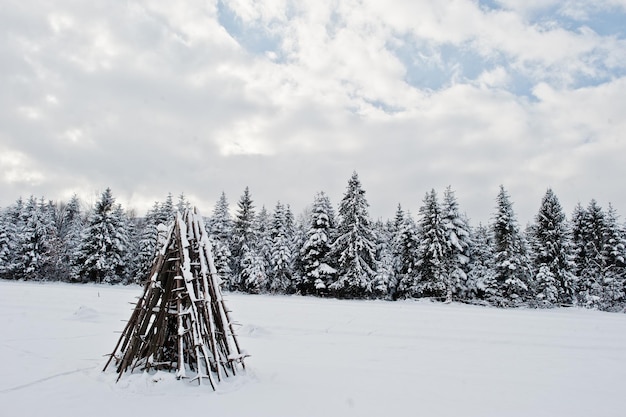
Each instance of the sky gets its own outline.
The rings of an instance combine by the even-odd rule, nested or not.
[[[317,191],[325,191],[337,205],[354,170],[359,174],[373,218],[392,218],[398,204],[416,215],[426,192],[434,188],[441,194],[449,184],[473,224],[490,221],[500,183],[508,191],[521,224],[533,220],[547,187],[553,188],[568,216],[579,201],[585,206],[594,197],[605,209],[610,202],[620,214],[626,215],[626,0],[317,0],[149,1],[3,0],[0,4],[0,206],[7,206],[23,195],[67,201],[75,192],[89,205],[109,186],[118,202],[141,213],[168,194],[183,194],[206,215],[224,190],[233,210],[247,185],[257,206],[272,209],[280,199],[298,213],[311,203]]]

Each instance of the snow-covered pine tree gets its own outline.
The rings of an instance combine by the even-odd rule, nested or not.
[[[368,203],[357,173],[354,172],[348,183],[347,189],[339,207],[339,218],[338,235],[332,246],[331,255],[337,266],[337,279],[329,287],[333,295],[345,298],[363,298],[371,296],[371,288],[372,280],[376,275],[375,240],[368,211]]]
[[[178,198],[178,200],[176,204],[176,210],[180,213],[184,213],[186,209],[187,210],[191,208],[191,205],[187,199],[184,193],[181,193]]]
[[[420,239],[417,227],[410,213],[403,214],[401,221],[397,212],[395,221],[398,229],[396,236],[394,246],[395,268],[395,272],[398,282],[397,290],[393,298],[406,298],[419,296],[419,255]]]
[[[572,231],[575,254],[575,261],[578,280],[577,287],[577,301],[579,305],[590,307],[599,307],[603,297],[603,284],[604,262],[603,255],[605,224],[605,213],[596,200],[592,199],[585,210],[579,203],[576,207],[572,216]]]
[[[24,201],[22,197],[19,197],[14,204],[10,205],[4,212],[3,217],[5,225],[8,243],[8,253],[3,266],[3,276],[9,279],[19,279],[19,271],[21,270],[22,262],[19,245],[21,239],[20,234],[24,227],[26,222],[24,216]]]
[[[76,256],[80,279],[84,282],[120,282],[125,276],[125,256],[128,250],[128,238],[125,231],[123,220],[120,216],[121,211],[115,204],[115,200],[110,189],[108,187],[102,194],[101,198],[96,204],[88,219],[87,225],[84,230]]]
[[[264,292],[267,287],[267,281],[266,262],[263,256],[258,253],[254,248],[248,248],[246,244],[241,248],[243,255],[240,261],[240,272],[239,289],[246,292],[254,294]]]
[[[619,225],[619,217],[616,211],[610,203],[606,216],[603,236],[604,240],[602,252],[604,268],[603,269],[603,292],[600,308],[604,310],[622,310],[624,306],[625,300],[624,286],[626,282],[626,245],[623,228]]]
[[[301,292],[301,286],[304,280],[305,271],[303,259],[300,252],[308,238],[307,233],[309,229],[311,221],[311,212],[310,208],[307,208],[298,215],[294,222],[293,232],[292,247],[293,258],[292,259],[293,281],[293,292]]]
[[[437,192],[433,189],[426,193],[422,205],[419,210],[420,217],[418,227],[418,231],[420,239],[420,244],[418,248],[418,272],[419,276],[418,289],[418,296],[425,297],[433,297],[442,299],[446,298],[448,283],[445,259],[445,255],[448,247],[446,226],[444,223],[442,210],[438,201]]]
[[[331,247],[331,237],[333,234],[331,219],[333,213],[329,213],[327,208],[332,207],[328,197],[324,192],[319,192],[315,197],[310,218],[310,224],[307,234],[307,238],[300,250],[300,256],[303,266],[303,275],[298,287],[298,290],[304,295],[312,294],[321,295],[325,295],[329,284],[333,281],[336,269],[329,264],[329,255]]]
[[[172,194],[168,193],[164,202],[160,203],[156,203],[153,209],[154,213],[154,217],[153,222],[156,225],[162,224],[167,227],[174,221],[177,208],[174,207]]]
[[[465,301],[493,300],[499,297],[498,292],[498,288],[496,280],[494,260],[492,235],[488,227],[480,224],[472,230],[471,239],[472,240],[468,278],[466,285]]]
[[[10,224],[6,210],[2,210],[0,213],[0,278],[5,279],[9,278],[10,269],[13,247],[11,239]]]
[[[272,236],[271,237],[272,223],[271,217],[265,206],[262,206],[257,216],[253,225],[254,235],[254,245],[253,249],[263,262],[267,274],[268,276],[270,271],[271,258]],[[266,286],[263,291],[268,289]]]
[[[535,218],[535,225],[531,228],[532,236],[531,242],[532,258],[535,269],[538,273],[533,281],[534,291],[537,302],[540,306],[548,307],[560,304],[572,304],[574,294],[574,267],[572,246],[566,218],[559,201],[552,189],[548,189],[543,197],[539,211]]]
[[[231,260],[230,243],[232,239],[233,227],[233,222],[230,213],[229,203],[224,192],[222,192],[207,223],[207,227],[213,249],[213,251],[216,269],[221,279],[222,287],[229,290],[233,289],[233,278],[230,264]]]
[[[444,254],[444,265],[446,280],[446,302],[452,301],[453,293],[458,298],[462,298],[466,292],[468,267],[471,243],[470,228],[467,219],[460,214],[458,204],[453,190],[448,186],[445,191],[442,207],[442,220],[446,234],[446,250]]]
[[[17,243],[17,267],[14,272],[17,278],[28,280],[35,280],[56,279],[52,254],[57,244],[56,227],[54,220],[54,214],[49,212],[43,198],[39,203],[35,197],[31,196],[25,205],[21,216],[23,220],[20,225]]]
[[[374,235],[376,239],[376,270],[377,272],[372,281],[371,287],[372,289],[372,296],[379,298],[389,298],[396,291],[397,283],[394,271],[394,258],[392,248],[392,242],[393,238],[392,233],[383,222],[380,220],[374,223]]]
[[[231,247],[232,261],[231,268],[233,275],[232,289],[244,289],[245,285],[242,282],[241,272],[244,264],[244,257],[248,256],[248,261],[252,255],[246,255],[247,252],[254,251],[253,259],[257,256],[255,248],[256,247],[255,228],[255,218],[256,218],[253,201],[247,186],[243,194],[238,202],[238,209],[233,224],[233,231],[231,243]],[[245,263],[250,266],[250,261]]]
[[[76,267],[75,255],[81,239],[81,234],[84,227],[84,219],[81,210],[81,201],[75,193],[68,203],[63,206],[60,215],[60,222],[58,230],[60,245],[60,271],[65,281],[76,281],[78,278],[78,271]]]
[[[150,272],[157,249],[158,233],[157,226],[159,223],[159,214],[160,206],[158,202],[155,202],[152,208],[146,214],[143,220],[138,227],[137,251],[133,261],[134,268],[133,272],[133,281],[140,284],[144,279],[149,279],[148,275]]]
[[[285,293],[290,292],[293,288],[292,277],[293,279],[292,262],[293,258],[291,242],[292,238],[293,220],[289,220],[288,208],[278,202],[275,208],[270,233],[271,244],[269,252],[269,290],[274,293]]]
[[[230,207],[225,192],[222,192],[207,223],[208,232],[216,239],[223,242],[227,242],[232,238],[233,225],[233,221],[230,214]]]
[[[523,238],[520,233],[509,196],[502,184],[496,200],[497,204],[495,217],[492,225],[495,265],[495,275],[497,287],[495,293],[496,297],[490,301],[503,306],[521,306],[529,296],[529,281],[530,277],[529,262]]]

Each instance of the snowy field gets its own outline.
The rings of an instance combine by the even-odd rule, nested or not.
[[[297,297],[280,297],[231,294],[227,296],[234,318],[241,323],[240,343],[252,355],[247,362],[247,374],[221,382],[218,392],[177,380],[169,373],[129,375],[116,384],[114,372],[101,373],[105,355],[112,350],[132,306],[127,304],[142,292],[135,287],[0,282],[0,356],[3,361],[0,372],[0,416],[170,416],[177,415],[234,416],[544,416],[625,416],[626,408],[626,315],[575,309],[548,310],[503,310],[454,304],[448,305],[426,302],[344,301]]]

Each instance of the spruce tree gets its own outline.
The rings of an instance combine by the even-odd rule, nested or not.
[[[376,239],[376,270],[377,272],[372,281],[371,287],[373,296],[379,298],[388,298],[395,294],[397,286],[397,282],[394,270],[394,259],[392,247],[392,240],[393,242],[392,231],[380,220],[374,223],[374,235]]]
[[[0,214],[0,278],[4,279],[9,278],[11,260],[11,256],[13,249],[12,240],[11,242],[10,224],[7,218],[8,217],[4,209]]]
[[[467,277],[470,249],[471,244],[470,229],[468,222],[460,213],[455,195],[451,187],[447,187],[444,194],[442,209],[442,220],[444,228],[446,232],[446,246],[444,256],[444,265],[446,280],[446,301],[450,302],[454,293],[461,298],[466,291],[467,283]]]
[[[599,307],[603,297],[603,279],[605,263],[603,253],[605,240],[604,235],[606,227],[605,213],[596,200],[592,199],[585,210],[578,204],[572,217],[573,237],[575,252],[575,261],[578,280],[576,292],[578,305],[590,307]]]
[[[466,283],[465,294],[465,299],[473,301],[486,300],[493,300],[499,298],[499,293],[496,279],[494,257],[494,251],[492,234],[488,227],[480,224],[472,230],[471,238],[472,242],[470,256],[468,279]]]
[[[329,287],[334,296],[346,298],[362,298],[369,297],[372,292],[371,283],[376,274],[376,261],[375,256],[376,246],[368,211],[368,204],[357,173],[354,172],[348,183],[347,189],[339,207],[339,218],[338,235],[333,244],[331,255],[337,266],[337,279]]]
[[[223,191],[215,206],[211,216],[207,223],[207,227],[211,242],[217,271],[220,276],[223,288],[228,290],[233,289],[233,278],[230,263],[231,259],[230,244],[232,239],[233,223],[230,213],[229,203]]]
[[[537,274],[534,280],[534,290],[538,304],[547,307],[559,304],[572,304],[574,294],[574,268],[572,246],[566,218],[558,199],[552,190],[548,189],[542,200],[540,209],[535,218],[535,223],[532,229],[532,260]]]
[[[427,297],[445,298],[448,291],[448,280],[446,268],[447,236],[446,226],[444,223],[443,214],[437,198],[436,190],[432,189],[425,196],[419,211],[420,217],[418,228],[420,243],[418,250],[419,261],[418,266],[419,279],[418,288],[418,296]]]
[[[42,198],[39,203],[35,197],[31,196],[24,207],[22,215],[17,243],[17,253],[18,257],[15,271],[16,277],[29,280],[57,279],[53,254],[57,246],[56,237],[56,227],[54,219],[54,214],[49,211]]]
[[[613,206],[609,204],[605,222],[605,226],[603,236],[604,240],[602,253],[603,259],[603,290],[600,308],[604,310],[622,310],[625,302],[624,284],[626,283],[626,244],[624,235],[624,231],[620,225],[618,216]]]
[[[232,262],[231,267],[233,275],[232,289],[242,289],[246,286],[242,282],[241,272],[244,267],[244,259],[246,256],[248,260],[245,264],[247,268],[251,263],[249,259],[256,258],[255,226],[255,213],[253,201],[247,186],[243,194],[238,202],[238,209],[233,224],[233,231],[231,245]],[[246,253],[251,251],[254,252],[253,256]]]
[[[69,281],[76,281],[78,278],[78,272],[76,268],[76,262],[75,257],[77,249],[80,243],[81,235],[84,225],[84,219],[81,210],[79,197],[75,193],[68,203],[63,207],[60,217],[59,234],[60,246],[61,270],[64,275],[64,280]]]
[[[492,301],[500,305],[518,306],[523,304],[529,296],[529,289],[528,285],[530,277],[529,261],[527,255],[524,241],[519,231],[515,214],[509,196],[504,187],[500,185],[500,190],[496,200],[497,202],[496,212],[492,227],[495,264],[494,263],[496,284],[495,293],[496,297]]]
[[[95,206],[89,217],[87,224],[82,235],[81,242],[77,251],[77,263],[80,279],[84,282],[109,282],[113,283],[119,282],[125,277],[126,261],[125,256],[128,250],[128,237],[124,228],[124,222],[120,216],[122,212],[116,204],[110,188],[107,188]]]
[[[298,287],[299,291],[304,295],[310,294],[323,295],[327,293],[328,285],[332,282],[337,270],[329,264],[329,255],[331,247],[331,241],[333,233],[333,228],[331,220],[332,212],[329,214],[330,201],[325,193],[319,192],[315,197],[310,218],[310,224],[307,234],[307,238],[300,250],[300,257],[302,261],[303,269],[303,275]]]
[[[395,222],[398,229],[394,244],[395,272],[398,282],[397,290],[393,298],[398,298],[419,297],[419,255],[420,239],[417,227],[410,213],[404,214],[400,220],[397,212]]]
[[[293,257],[291,244],[292,240],[293,220],[290,220],[289,208],[278,202],[274,211],[272,225],[270,235],[271,240],[270,255],[269,290],[274,293],[285,293],[290,292],[293,288],[293,276],[292,263]]]

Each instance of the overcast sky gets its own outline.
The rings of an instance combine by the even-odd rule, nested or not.
[[[273,208],[278,199],[300,212],[319,191],[326,191],[336,205],[340,201],[352,171],[358,171],[373,217],[392,218],[398,202],[416,215],[426,191],[451,185],[473,224],[490,220],[500,183],[509,191],[521,224],[532,219],[548,186],[553,188],[569,216],[576,203],[596,198],[604,208],[611,201],[621,215],[626,213],[626,0],[314,0],[156,1],[3,0],[0,4],[0,206],[32,194],[56,200],[68,199],[74,192],[90,203],[108,186],[124,207],[145,211],[154,201],[183,192],[207,214],[224,190],[233,208],[247,185],[256,204]]]

